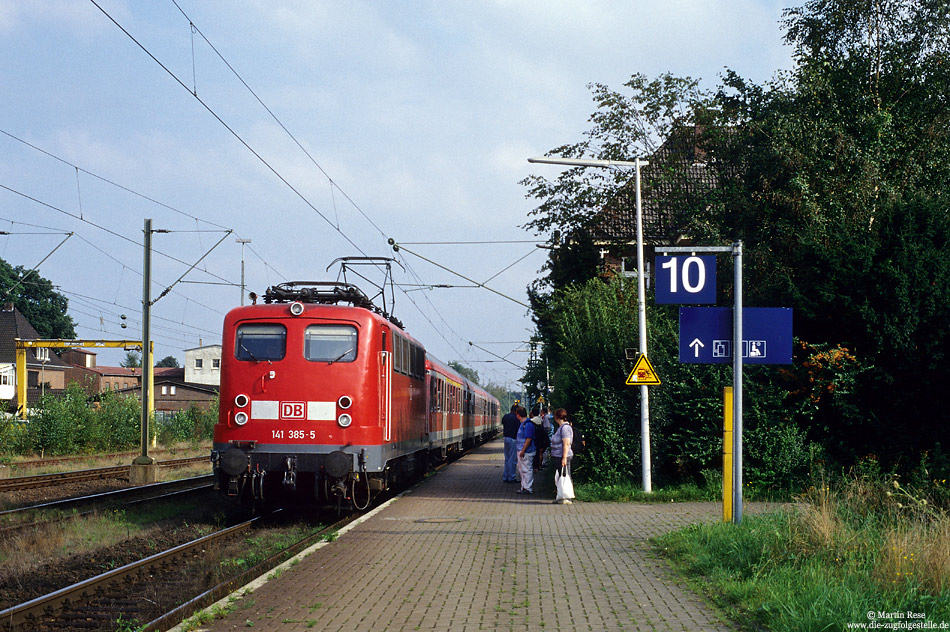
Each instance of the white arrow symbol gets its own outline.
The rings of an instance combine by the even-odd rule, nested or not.
[[[698,358],[699,356],[700,348],[706,346],[699,340],[701,339],[695,338],[688,346],[694,349],[694,357]]]

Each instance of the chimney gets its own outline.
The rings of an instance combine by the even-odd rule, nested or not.
[[[10,312],[14,311],[14,303],[11,301],[9,301],[4,303],[3,307],[3,311],[6,312]]]

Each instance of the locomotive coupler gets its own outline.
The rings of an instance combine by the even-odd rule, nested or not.
[[[330,491],[334,496],[341,497],[345,496],[346,492],[346,488],[343,480],[338,480],[331,486]]]
[[[286,487],[290,488],[291,492],[296,491],[296,479],[297,475],[296,468],[296,457],[292,456],[286,456],[285,461],[286,469],[282,483]]]

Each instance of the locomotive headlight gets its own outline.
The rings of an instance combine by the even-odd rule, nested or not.
[[[248,414],[242,411],[235,414],[234,419],[235,423],[239,426],[244,426],[249,420]]]
[[[338,418],[338,423],[340,427],[345,428],[350,426],[352,422],[352,418],[349,414],[343,413]]]
[[[347,396],[341,396],[338,401],[338,406],[342,409],[346,410],[351,406],[353,402],[351,397]]]
[[[247,406],[249,402],[248,396],[244,394],[240,394],[235,397],[234,403],[237,408],[243,408]]]
[[[299,302],[295,302],[290,305],[290,310],[291,314],[295,316],[299,316],[303,313],[304,309],[304,305]]]

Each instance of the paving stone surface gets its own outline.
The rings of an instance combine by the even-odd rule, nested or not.
[[[552,632],[572,630],[608,631],[619,630],[732,630],[731,626],[674,578],[667,562],[652,552],[648,538],[692,523],[716,521],[721,515],[720,503],[639,504],[627,503],[581,503],[554,505],[548,497],[516,495],[519,485],[502,483],[503,442],[498,439],[475,450],[389,504],[358,525],[235,601],[226,615],[199,628],[211,632],[253,629],[283,631],[312,629],[325,631],[492,630]]]

